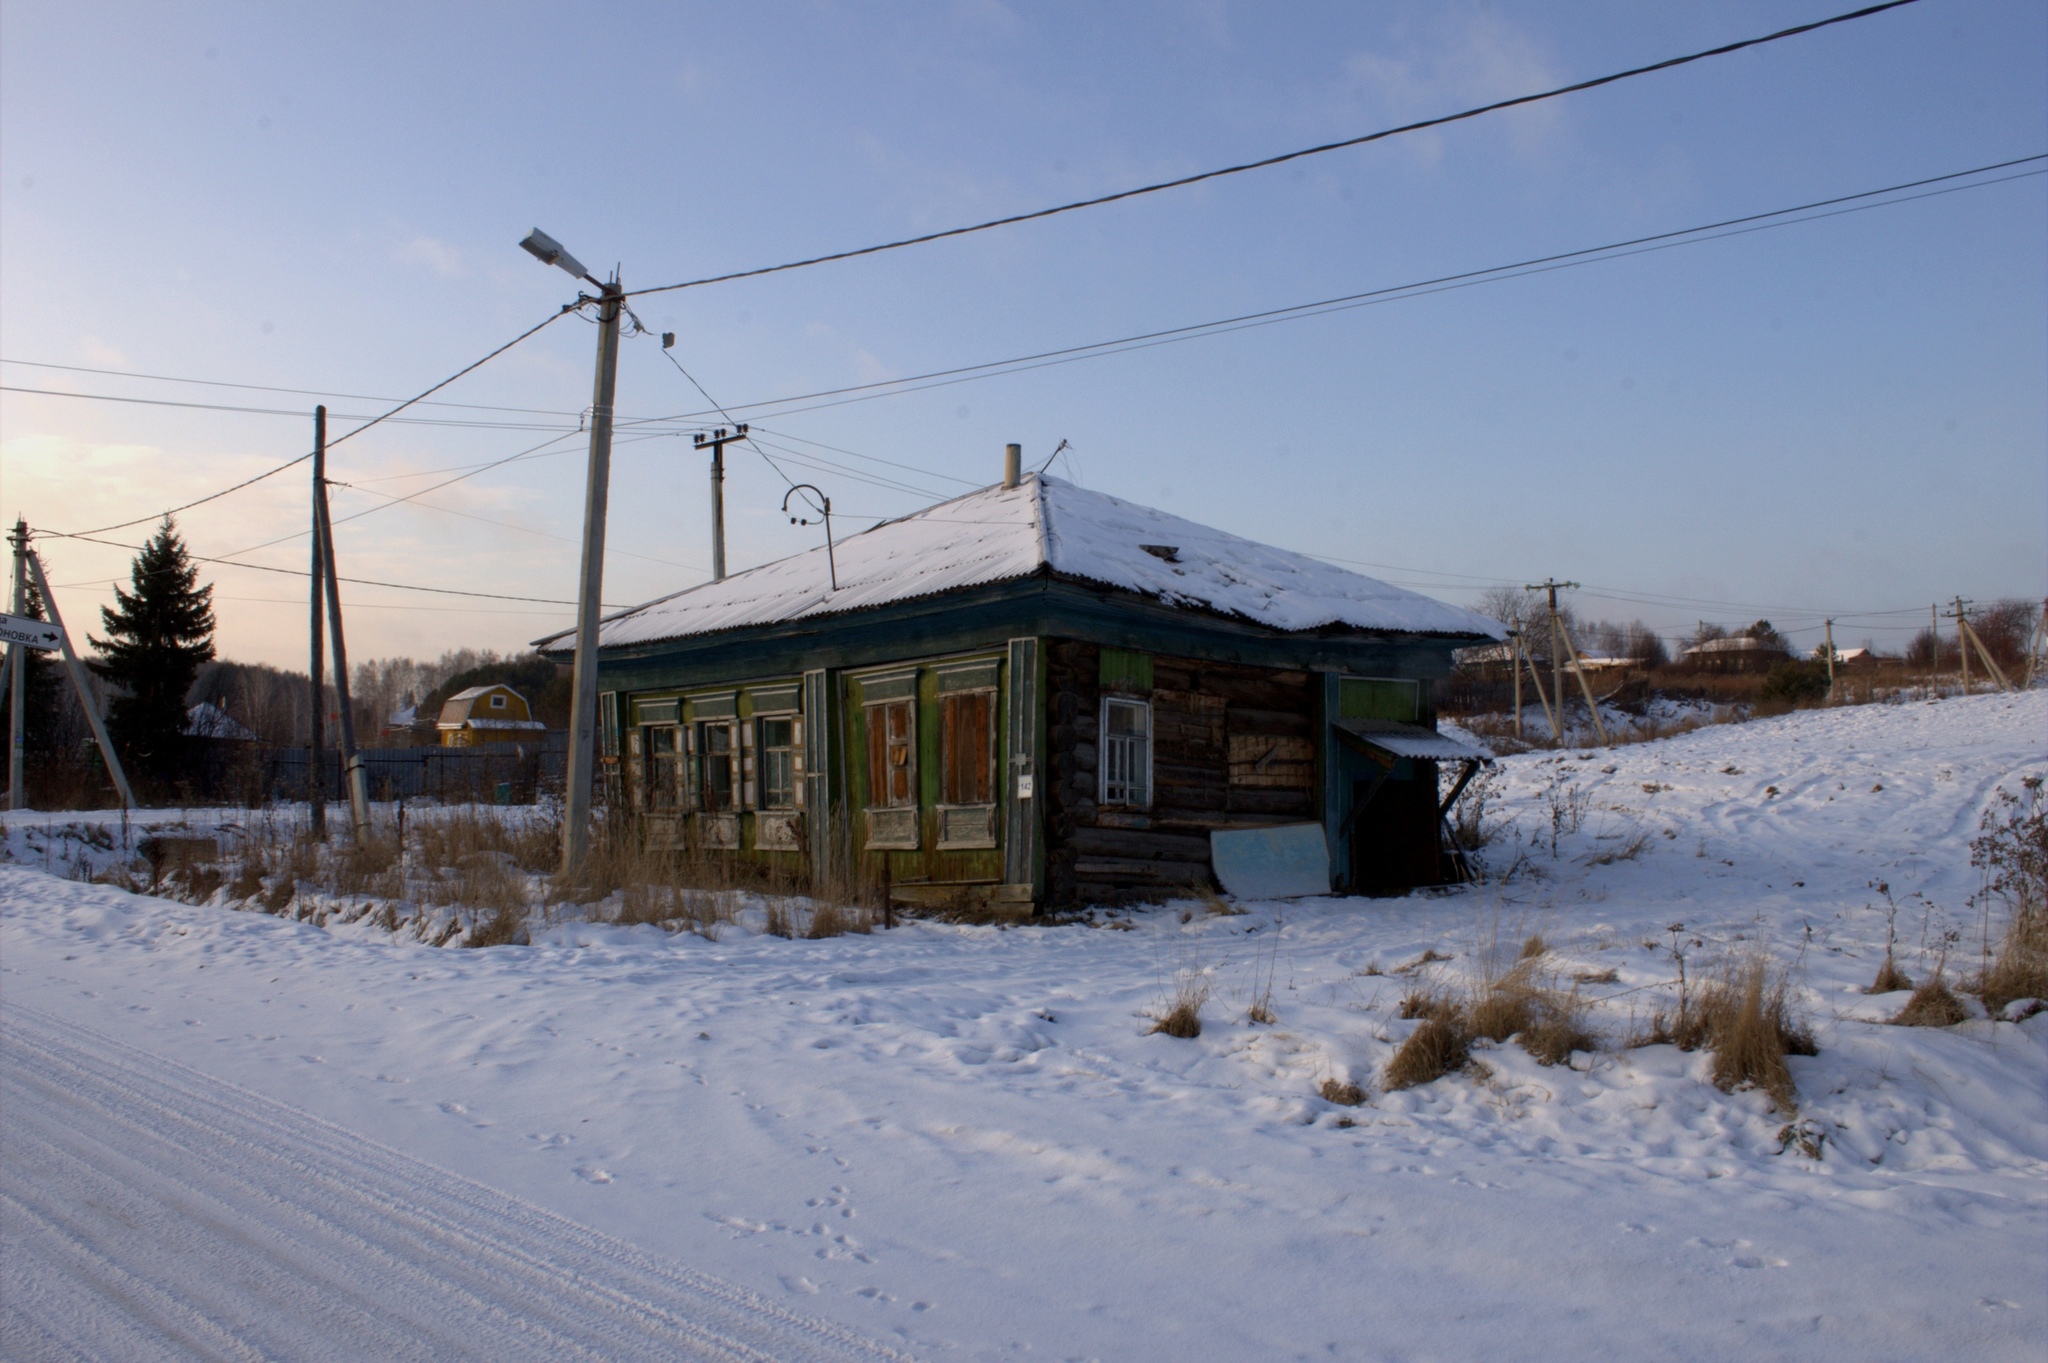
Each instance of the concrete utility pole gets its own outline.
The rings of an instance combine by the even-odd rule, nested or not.
[[[25,809],[25,701],[28,659],[27,646],[11,643],[8,652],[9,693],[9,810]],[[13,615],[26,615],[27,580],[25,561],[27,534],[25,522],[19,518],[10,538],[14,548],[14,594]]]
[[[709,448],[712,453],[710,476],[712,531],[712,581],[722,581],[726,575],[725,530],[722,489],[724,478],[723,448],[729,442],[746,439],[749,429],[747,423],[739,423],[734,429],[717,427],[711,435],[698,433],[693,437],[696,448]]]
[[[323,841],[326,835],[325,820],[326,788],[324,778],[324,645],[323,596],[325,580],[320,508],[325,481],[326,408],[322,405],[316,407],[312,473],[310,587],[310,654],[309,658],[310,698],[307,785],[310,836]]]
[[[563,873],[573,874],[587,855],[597,726],[598,633],[620,323],[624,292],[616,274],[602,289],[584,525],[564,811]]]

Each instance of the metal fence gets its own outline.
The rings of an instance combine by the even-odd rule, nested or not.
[[[560,790],[566,766],[565,736],[550,734],[544,742],[489,744],[455,748],[434,747],[360,750],[371,800],[431,798],[438,801],[531,804],[542,790]],[[262,751],[262,793],[268,801],[288,801],[306,798],[309,756],[305,748],[267,748]],[[347,798],[339,752],[323,753],[323,780],[329,801]]]

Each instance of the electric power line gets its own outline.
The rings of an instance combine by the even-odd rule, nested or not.
[[[511,349],[582,304],[569,305],[460,370],[328,443],[330,449],[386,421]],[[312,458],[312,450],[307,453],[219,491],[158,513],[81,532],[58,532],[45,530],[40,533],[80,539],[162,519],[189,509],[218,499],[262,481]]]
[[[1397,301],[1586,264],[1883,207],[2040,175],[2040,169],[1905,196],[1906,191],[2048,160],[2043,153],[1861,192],[1631,239],[1273,309],[927,373],[736,405],[733,412],[777,408],[771,418],[1020,372],[1393,301]],[[643,425],[688,420],[705,413],[681,413],[647,420]]]
[[[1348,138],[1059,205],[873,245],[673,284],[627,291],[627,298],[662,293],[782,272],[899,249],[1046,218],[1238,174],[1466,120],[1591,89],[1828,28],[1904,6],[1917,0],[1887,0],[1878,4],[1767,34],[1540,92],[1509,98],[1453,113]]]

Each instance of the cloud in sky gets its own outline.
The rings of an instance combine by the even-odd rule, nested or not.
[[[464,272],[462,257],[456,248],[431,236],[417,235],[393,248],[393,257],[398,263],[424,266],[444,277],[452,278],[461,276]]]
[[[1345,62],[1345,94],[1349,99],[1397,120],[1413,120],[1553,87],[1567,80],[1545,44],[1496,13],[1440,14],[1424,31],[1401,34],[1385,47],[1357,52]],[[1518,153],[1531,154],[1555,142],[1565,115],[1558,103],[1545,103],[1499,115],[1482,125],[1490,136],[1503,136]],[[1403,139],[1410,153],[1433,164],[1442,153],[1442,135],[1432,131]]]

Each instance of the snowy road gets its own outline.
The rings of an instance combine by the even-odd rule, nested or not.
[[[596,1232],[413,1159],[295,1109],[10,1003],[0,1053],[0,1210],[9,1249],[0,1268],[0,1349],[7,1358],[377,1358],[829,1360],[904,1358],[832,1326],[804,1319],[733,1286],[660,1263]]]

